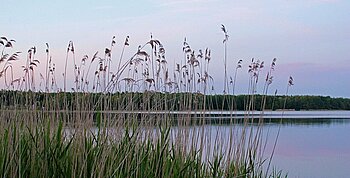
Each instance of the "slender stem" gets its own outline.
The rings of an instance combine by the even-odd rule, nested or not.
[[[68,57],[68,52],[70,51],[67,51],[66,56],[65,62],[64,77],[64,92],[66,92],[66,88],[67,78],[67,71]]]

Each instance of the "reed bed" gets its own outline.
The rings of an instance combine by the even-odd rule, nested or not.
[[[59,85],[59,77],[47,43],[46,61],[39,61],[36,57],[37,50],[34,46],[27,51],[26,64],[22,67],[23,75],[16,78],[13,74],[13,63],[18,61],[21,52],[7,54],[6,50],[13,47],[14,40],[9,40],[5,37],[1,37],[0,46],[2,50],[0,63],[2,67],[0,78],[4,80],[4,87],[1,92],[0,121],[0,173],[2,177],[283,177],[283,172],[270,168],[272,155],[266,155],[266,140],[263,128],[263,117],[257,120],[250,117],[251,112],[259,107],[263,116],[269,86],[272,82],[276,58],[270,65],[264,82],[263,97],[256,97],[259,78],[264,67],[264,62],[253,59],[248,67],[249,79],[248,95],[244,101],[245,115],[243,120],[238,121],[232,117],[225,121],[219,119],[214,123],[230,125],[230,130],[225,133],[214,127],[208,127],[208,118],[204,115],[216,104],[231,111],[234,117],[237,106],[234,94],[238,70],[242,68],[242,60],[238,60],[234,75],[229,82],[227,67],[227,46],[228,37],[226,29],[222,26],[225,35],[224,44],[225,59],[224,96],[219,100],[209,96],[214,86],[214,78],[210,75],[211,49],[200,50],[196,53],[185,39],[183,50],[184,58],[176,64],[172,74],[165,56],[165,49],[161,42],[151,37],[149,41],[139,47],[136,53],[130,58],[124,57],[124,51],[129,45],[130,36],[126,37],[121,46],[122,50],[118,61],[113,61],[117,37],[113,37],[109,47],[101,57],[97,51],[92,57],[85,55],[80,61],[76,60],[74,43],[70,41],[67,48],[62,86]],[[36,78],[36,69],[38,65],[46,65],[45,73]],[[69,71],[75,76],[72,84],[67,78]],[[189,112],[194,110],[199,112],[195,117]],[[291,77],[286,90],[294,83]],[[172,115],[172,111],[189,111]]]

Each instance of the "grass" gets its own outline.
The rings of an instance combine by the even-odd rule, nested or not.
[[[118,120],[111,121],[102,119],[105,114],[98,114],[93,118],[77,122],[67,122],[55,117],[38,120],[43,113],[35,112],[36,117],[29,122],[29,118],[17,120],[13,118],[7,121],[2,121],[0,133],[0,172],[2,177],[264,177],[262,164],[259,160],[259,150],[256,144],[247,142],[245,149],[234,140],[232,144],[232,153],[228,155],[223,146],[225,140],[220,139],[220,132],[207,130],[203,127],[189,129],[185,126],[179,126],[176,130],[163,121],[159,121],[159,127],[146,122],[125,120],[123,123]],[[20,112],[15,115],[20,118],[26,117]],[[216,139],[211,139],[211,135],[216,135]],[[219,145],[211,148],[210,144]],[[240,142],[244,141],[241,137]]]
[[[204,113],[221,104],[223,110],[224,106],[234,114],[237,104],[234,95],[229,95],[226,48],[228,36],[226,29],[222,25],[224,34],[225,57],[224,61],[225,75],[223,100],[217,101],[210,96],[215,81],[209,72],[211,57],[211,49],[200,50],[197,55],[185,38],[183,50],[184,59],[177,64],[172,74],[165,56],[165,49],[161,42],[151,37],[149,41],[139,47],[136,53],[130,58],[124,58],[124,51],[129,44],[129,36],[126,37],[119,60],[113,68],[113,54],[116,42],[113,36],[110,47],[105,49],[105,55],[99,56],[97,52],[90,59],[86,54],[79,63],[76,59],[74,46],[71,40],[68,45],[63,76],[63,88],[60,88],[54,62],[50,55],[49,47],[47,43],[45,70],[46,74],[41,74],[39,79],[35,78],[37,66],[41,63],[35,58],[36,48],[29,48],[26,64],[23,68],[23,76],[15,77],[12,73],[12,63],[17,62],[20,52],[8,55],[5,50],[13,47],[14,41],[1,36],[0,44],[3,48],[0,63],[3,67],[0,77],[4,79],[6,95],[2,95],[0,110],[0,173],[2,177],[283,177],[282,173],[274,169],[269,171],[272,155],[266,156],[264,147],[265,142],[262,118],[256,120],[251,117],[251,112],[259,108],[264,112],[268,87],[272,82],[272,73],[276,62],[274,58],[264,83],[263,97],[257,97],[258,79],[264,67],[264,62],[253,60],[248,68],[250,73],[248,95],[245,100],[246,115],[242,124],[232,118],[227,122],[220,120],[216,124],[227,124],[231,127],[227,133],[215,127],[208,127]],[[67,70],[73,71],[74,78],[72,92],[68,90]],[[193,118],[190,112],[173,115],[167,111],[191,111],[192,109],[201,112],[197,118]],[[238,69],[242,68],[240,59],[231,82],[233,94],[235,89]],[[294,83],[290,79],[287,90]],[[108,111],[121,111],[116,114]],[[161,111],[155,114],[151,111]],[[90,69],[93,73],[89,77]],[[74,63],[69,65],[69,60]]]

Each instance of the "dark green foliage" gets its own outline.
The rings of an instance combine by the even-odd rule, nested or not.
[[[2,90],[1,89],[0,94],[2,100],[1,107],[8,109],[17,108],[35,107],[37,109],[44,109],[45,99],[47,97],[49,101],[54,101],[58,103],[58,107],[65,110],[64,101],[65,94],[67,98],[67,103],[69,110],[79,110],[77,103],[83,103],[88,106],[85,110],[99,110],[99,108],[107,108],[106,103],[100,100],[109,100],[108,107],[111,110],[135,110],[135,108],[142,110],[151,110],[155,108],[158,110],[169,110],[173,111],[192,110],[199,110],[203,109],[210,110],[245,110],[250,96],[246,95],[239,95],[235,96],[229,95],[208,95],[188,93],[159,93],[155,92],[135,93],[118,93],[112,94],[90,93],[36,93],[30,92],[29,94],[26,92]],[[289,96],[285,109],[306,110],[350,110],[350,99],[344,98],[332,98],[328,96]],[[286,96],[266,96],[266,103],[265,108],[260,108],[264,99],[262,95],[255,95],[254,98],[255,104],[253,110],[272,109],[283,109],[284,101]],[[206,102],[204,107],[204,96]]]
[[[48,120],[43,122],[39,122],[30,126],[25,126],[24,122],[21,124],[10,122],[8,130],[6,129],[0,132],[0,173],[2,177],[154,177],[222,177],[226,175],[229,177],[235,177],[239,175],[245,177],[249,175],[251,166],[237,165],[233,162],[228,165],[231,169],[225,169],[224,160],[222,154],[215,155],[207,164],[199,155],[200,150],[187,152],[170,140],[170,127],[160,127],[157,137],[141,140],[139,138],[141,131],[125,129],[123,136],[116,140],[109,140],[109,136],[103,133],[104,127],[98,127],[97,133],[90,132],[81,128],[82,133],[77,133],[69,136],[63,130],[64,126],[63,122],[59,122],[53,123]]]
[[[138,48],[137,53],[125,60],[123,56],[124,48],[129,45],[129,37],[127,35],[116,72],[112,70],[112,47],[116,44],[114,36],[110,47],[106,48],[104,57],[96,54],[91,58],[85,55],[80,64],[76,60],[75,51],[71,40],[68,45],[65,62],[63,88],[59,88],[56,79],[55,64],[52,62],[48,43],[46,51],[47,56],[45,77],[41,75],[40,81],[44,81],[46,87],[34,85],[40,80],[35,80],[36,68],[39,63],[34,56],[37,48],[33,47],[28,50],[27,64],[24,68],[24,76],[16,79],[12,76],[8,83],[5,76],[5,90],[0,90],[0,177],[175,177],[265,177],[270,174],[269,169],[265,170],[263,158],[261,122],[251,126],[254,121],[248,115],[239,120],[227,119],[208,121],[217,124],[243,124],[242,130],[232,130],[226,135],[230,141],[228,145],[221,132],[206,129],[207,117],[206,112],[191,113],[186,111],[206,111],[243,110],[248,112],[268,108],[284,108],[286,97],[262,96],[256,94],[259,72],[263,67],[264,61],[253,60],[249,67],[250,85],[247,96],[233,96],[228,94],[234,91],[237,69],[242,67],[239,60],[235,73],[234,80],[228,83],[225,58],[225,74],[224,95],[208,95],[214,92],[214,79],[209,72],[210,49],[200,50],[198,54],[184,40],[184,60],[176,64],[177,68],[173,74],[168,66],[163,45],[151,36],[151,40]],[[74,88],[67,90],[67,70],[73,70],[69,65],[74,67]],[[270,80],[265,82],[263,94],[267,92],[274,66],[275,58],[269,71]],[[6,74],[6,68],[12,69],[12,64],[6,61],[0,74]],[[10,43],[4,47],[12,47],[11,40],[1,37],[1,41]],[[89,81],[90,75],[94,75],[93,81]],[[97,61],[96,71],[92,71]],[[278,171],[276,178],[282,176]],[[151,51],[146,50],[147,46],[151,47]],[[227,38],[226,29],[222,28]],[[235,135],[236,131],[242,134]],[[168,77],[174,74],[174,78]]]

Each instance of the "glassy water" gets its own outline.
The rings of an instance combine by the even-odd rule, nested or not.
[[[332,178],[330,177],[343,178],[350,177],[350,111],[291,111],[285,112],[281,122],[281,114],[278,110],[277,112],[264,112],[264,120],[263,131],[267,139],[267,151],[265,152],[266,158],[269,158],[277,135],[278,135],[277,146],[273,155],[272,166],[277,170],[281,170],[290,177],[313,178]],[[219,131],[222,135],[224,140],[229,135],[232,125],[220,124],[215,123],[204,125],[206,131],[211,130],[210,138],[214,141],[215,135]],[[190,127],[190,132],[198,128],[196,126]],[[179,129],[176,125],[171,130],[175,131]],[[236,128],[243,127],[239,123]],[[213,118],[220,120],[220,116]],[[258,112],[257,117],[261,116]],[[211,116],[209,120],[213,119]]]
[[[279,136],[277,142],[277,146],[274,153],[271,165],[278,170],[282,170],[284,174],[287,173],[288,177],[295,178],[295,177],[306,178],[346,178],[350,177],[350,119],[326,119],[314,118],[300,119],[293,118],[291,119],[284,119],[282,124],[276,120],[266,121],[263,127],[263,133],[268,133],[267,150],[264,157],[269,158],[278,132],[279,130]],[[229,133],[230,126],[226,125],[210,125],[208,129],[218,130]]]
[[[290,177],[313,178],[345,178],[350,177],[350,111],[289,111],[284,113],[282,121],[280,112],[264,112],[264,119],[263,131],[267,136],[267,148],[265,154],[267,159],[271,154],[276,137],[278,134],[277,146],[273,155],[272,166],[277,170],[281,170]],[[208,125],[206,129],[218,130],[228,134],[232,126],[223,124],[224,125]]]
[[[278,139],[278,143],[273,160],[273,165],[276,165],[280,169],[288,173],[289,177],[313,177],[317,178],[342,177],[350,177],[350,119],[314,119],[304,119],[304,123],[296,121],[296,122],[291,121],[287,124],[282,125],[280,131],[280,135]],[[279,126],[275,124],[266,126],[273,132],[276,134]]]

